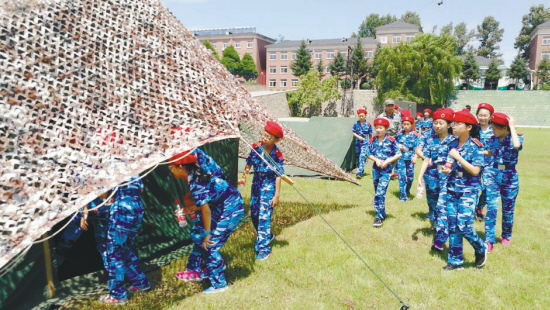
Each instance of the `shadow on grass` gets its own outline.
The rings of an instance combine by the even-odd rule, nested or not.
[[[185,270],[188,254],[175,259],[169,265],[146,272],[153,286],[150,291],[133,294],[129,295],[129,303],[124,309],[162,309],[169,308],[187,298],[202,292],[205,288],[210,287],[210,281],[194,282],[187,283],[177,279],[174,274]],[[256,238],[256,232],[250,220],[234,232],[222,249],[221,253],[227,266],[225,273],[226,281],[230,285],[249,276],[254,272],[256,263],[254,245]],[[284,229],[316,216],[316,212],[306,203],[288,202],[282,201],[275,210],[272,219],[272,231],[276,236],[281,234]],[[80,309],[112,309],[112,307],[98,303],[97,295],[90,298],[81,299],[77,301]],[[358,207],[358,205],[342,205],[333,203],[325,205],[314,205],[321,214]],[[291,241],[276,237],[272,244],[275,254],[280,247],[288,246]],[[244,216],[250,216],[249,207],[245,204],[246,211]],[[72,308],[68,305],[63,305],[63,309]],[[262,264],[269,263],[269,259],[260,263]]]
[[[427,213],[425,212],[415,212],[417,213],[413,213],[412,212],[411,217],[425,221],[426,220],[428,220],[427,215]]]
[[[376,211],[372,210],[368,211],[365,211],[367,215],[371,216],[373,221],[376,217]],[[391,214],[387,214],[386,220],[387,219],[393,219],[396,217]]]
[[[435,231],[433,231],[432,232],[431,227],[426,227],[424,228],[420,228],[415,230],[411,237],[413,241],[417,241],[418,239],[418,235],[420,234],[426,237],[432,237],[435,235]]]

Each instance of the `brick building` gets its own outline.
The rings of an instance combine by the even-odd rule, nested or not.
[[[529,69],[536,71],[539,64],[544,58],[550,59],[550,21],[546,21],[546,22],[536,27],[531,36],[530,47]],[[534,80],[534,85],[538,83],[536,76],[533,76]]]
[[[296,53],[302,41],[300,40],[287,40],[266,46],[266,62],[267,60],[266,86],[271,89],[282,90],[296,89],[299,78],[293,75],[290,66],[292,62],[296,59]],[[376,38],[360,38],[362,46],[364,50],[365,58],[373,59],[378,43],[382,46],[411,41],[418,33],[422,33],[422,27],[400,21],[399,21],[376,28]],[[357,38],[344,38],[340,39],[333,39],[305,40],[308,49],[310,50],[313,66],[316,66],[322,60],[327,75],[329,75],[328,66],[333,60],[335,56],[339,51],[346,59],[347,55],[348,46],[355,47],[357,43]]]
[[[276,40],[257,33],[255,27],[237,27],[233,28],[206,29],[200,30],[191,30],[195,37],[201,41],[208,40],[213,46],[221,59],[223,52],[228,46],[233,45],[241,60],[245,53],[250,54],[255,62],[258,73],[257,84],[261,83],[262,79],[266,74],[266,46],[275,42]]]

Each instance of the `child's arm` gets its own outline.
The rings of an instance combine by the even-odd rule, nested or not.
[[[88,207],[86,204],[83,208],[83,214],[81,220],[80,227],[85,231],[89,230],[88,229],[87,219],[88,217]]]
[[[465,170],[474,176],[478,175],[481,169],[480,166],[475,166],[465,160],[456,149],[455,150],[454,148],[449,151],[449,155],[455,159],[456,161],[460,163]]]
[[[277,177],[276,180],[275,184],[276,186],[274,197],[271,202],[272,207],[276,207],[277,206],[279,202],[279,198],[281,183],[281,177]]]
[[[423,161],[422,168],[421,166],[420,172],[418,178],[418,183],[422,183],[423,177],[424,174],[427,169],[427,168],[431,161],[431,158],[425,158]]]
[[[214,243],[210,241],[211,231],[211,211],[207,202],[200,207],[202,216],[203,224],[205,231],[205,235],[203,241],[202,246],[206,251],[207,249],[208,251],[207,246],[212,246]]]
[[[514,149],[518,149],[521,147],[521,143],[518,137],[517,132],[515,126],[515,121],[511,116],[509,117],[508,118],[511,136],[511,138]]]
[[[362,141],[364,140],[365,139],[354,132],[352,132],[352,135],[361,141]]]
[[[252,166],[247,164],[244,169],[241,179],[238,183],[238,185],[244,185],[246,183],[247,175],[249,172]]]

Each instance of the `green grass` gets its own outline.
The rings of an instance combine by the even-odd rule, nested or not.
[[[399,202],[397,181],[391,181],[386,201],[389,218],[380,229],[373,228],[374,211],[372,205],[373,189],[370,171],[361,181],[362,187],[342,182],[312,179],[295,179],[297,188],[309,199],[379,275],[394,290],[414,309],[544,309],[550,304],[550,227],[550,210],[547,206],[550,195],[550,146],[550,130],[522,129],[525,133],[524,149],[520,154],[520,193],[516,206],[514,232],[511,247],[505,248],[498,244],[490,255],[486,266],[480,270],[473,267],[473,250],[465,240],[465,271],[445,272],[440,269],[446,264],[447,252],[437,255],[429,251],[433,235],[424,216],[427,211],[426,200],[413,199],[405,203]],[[229,266],[225,273],[231,287],[228,291],[210,296],[199,292],[210,285],[206,282],[189,284],[174,279],[175,272],[184,270],[187,257],[180,258],[168,266],[148,274],[155,288],[150,292],[134,294],[127,308],[134,309],[360,309],[397,309],[400,305],[394,297],[309,207],[289,185],[283,185],[280,205],[274,214],[273,229],[277,237],[273,244],[273,253],[267,261],[255,262],[254,246],[255,232],[250,222],[233,234],[221,252]],[[110,309],[96,302],[92,299],[81,301],[79,308],[90,309]],[[475,228],[481,236],[484,230],[481,222],[475,222]],[[249,183],[242,191],[247,202],[250,190]],[[497,236],[501,233],[498,223]]]

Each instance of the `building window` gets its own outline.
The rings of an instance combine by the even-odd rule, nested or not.
[[[347,59],[347,52],[340,52],[340,53],[344,59]]]
[[[368,50],[370,51],[365,51],[365,58],[373,58],[373,51],[372,51]]]
[[[297,53],[292,53],[291,58],[292,60],[296,60],[297,58]]]
[[[314,58],[317,59],[321,59],[322,57],[322,52],[315,52]]]
[[[269,59],[272,60],[276,60],[276,53],[270,53]]]
[[[334,59],[334,52],[327,52],[326,54],[326,58],[329,59]]]
[[[253,42],[252,41],[248,41],[247,44],[247,48],[253,48]]]
[[[217,44],[215,43],[211,43],[211,44],[215,50],[217,48]]]
[[[550,61],[550,51],[543,51],[541,55],[541,60],[544,59],[549,59]]]
[[[281,53],[280,58],[282,60],[288,60],[288,53]]]
[[[287,80],[280,80],[280,87],[285,88],[287,87]]]
[[[331,73],[330,68],[330,66],[326,66],[326,68],[325,72],[327,73]]]
[[[298,80],[297,79],[293,79],[292,81],[291,79],[291,86],[295,87],[298,86]]]
[[[380,43],[384,44],[387,43],[387,36],[380,36],[379,39]]]
[[[288,71],[288,67],[286,66],[281,66],[280,69],[280,73],[282,74],[286,74]]]
[[[550,45],[550,36],[545,36],[547,37],[543,37],[542,44],[543,45]]]
[[[415,36],[409,35],[407,35],[406,38],[406,42],[410,42],[410,41],[414,40]]]
[[[392,43],[400,43],[401,41],[401,37],[399,36],[393,36],[392,39]]]
[[[276,74],[276,67],[272,66],[274,67],[269,67],[269,73],[272,74]]]
[[[276,87],[276,80],[269,80],[269,87]]]
[[[223,50],[225,50],[229,45],[229,43],[223,43]]]
[[[241,43],[240,42],[236,42],[235,44],[235,48],[240,48],[241,47]]]

